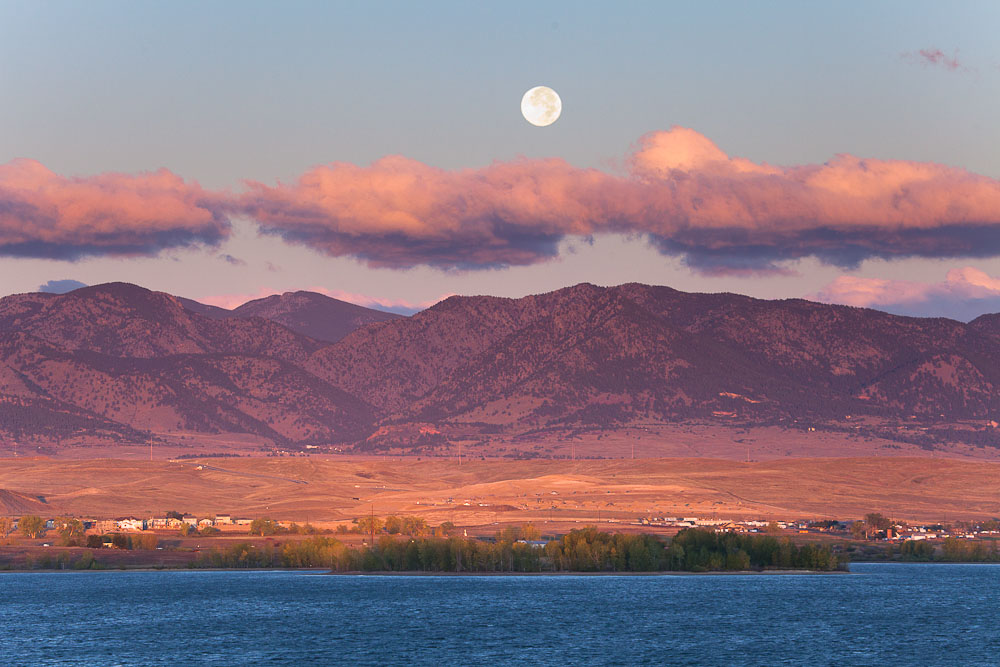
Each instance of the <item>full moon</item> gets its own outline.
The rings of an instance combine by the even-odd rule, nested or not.
[[[521,99],[521,110],[525,119],[533,125],[541,127],[551,125],[560,117],[562,106],[561,99],[555,91],[545,86],[537,86],[527,91]]]

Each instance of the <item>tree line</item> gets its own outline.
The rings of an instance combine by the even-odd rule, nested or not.
[[[459,537],[399,538],[384,534],[372,545],[351,547],[331,537],[317,536],[305,540],[259,546],[243,543],[203,553],[192,567],[238,568],[305,567],[329,568],[334,571],[454,572],[644,572],[680,571],[695,572],[779,569],[801,569],[828,571],[846,568],[846,558],[833,552],[829,546],[792,544],[791,540],[759,535],[718,534],[704,529],[691,528],[683,530],[668,542],[654,535],[608,533],[587,526],[540,546],[518,538],[512,529],[499,534],[491,541]]]
[[[1000,552],[997,540],[972,540],[951,537],[943,539],[939,551],[934,544],[924,540],[917,541],[913,540],[906,541],[896,547],[890,544],[886,549],[886,557],[895,560],[925,562],[950,562],[995,563],[1000,562]]]

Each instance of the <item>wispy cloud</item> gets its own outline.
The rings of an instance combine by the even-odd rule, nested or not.
[[[204,191],[195,183],[188,183],[166,170],[134,175],[108,173],[86,178],[72,178],[55,174],[36,161],[19,159],[0,165],[0,255],[78,260],[84,256],[117,255],[153,255],[165,249],[202,244],[215,245],[229,234],[230,224],[223,212],[223,199],[218,195]]]
[[[38,291],[44,293],[63,294],[80,288],[87,287],[87,284],[73,279],[64,279],[60,280],[50,280],[38,287]]]
[[[914,64],[929,66],[941,67],[947,70],[952,71],[968,70],[969,68],[965,66],[959,61],[957,49],[950,57],[941,50],[937,48],[925,48],[914,52],[905,52],[900,55],[903,59]]]
[[[455,294],[453,293],[445,293],[434,299],[422,301],[413,301],[402,299],[393,299],[337,290],[330,290],[320,287],[313,287],[308,289],[336,299],[367,307],[409,315],[425,309]]]
[[[876,279],[853,276],[841,276],[811,297],[818,301],[863,307],[870,307],[911,314],[945,316],[963,320],[971,319],[984,313],[1000,311],[1000,279],[973,267],[950,269],[942,282],[926,282]]]
[[[226,309],[231,310],[240,306],[250,301],[263,298],[274,295],[283,293],[284,290],[263,287],[255,292],[247,293],[239,293],[212,295],[197,298],[195,300],[201,303]]]
[[[230,254],[220,254],[218,257],[224,261],[232,265],[237,266],[245,266],[247,262]]]
[[[627,159],[628,175],[620,177],[592,169],[579,169],[558,158],[494,163],[486,168],[446,171],[398,156],[383,158],[367,168],[341,162],[312,168],[292,184],[267,185],[251,182],[246,193],[236,199],[237,210],[257,220],[263,231],[334,256],[355,256],[374,266],[400,268],[427,265],[450,269],[472,269],[543,262],[554,257],[563,238],[618,233],[645,235],[664,254],[681,255],[693,269],[710,273],[787,272],[787,261],[812,256],[836,266],[855,267],[866,258],[989,256],[1000,255],[1000,182],[964,170],[932,163],[869,159],[840,154],[824,164],[780,167],[728,156],[707,138],[690,129],[677,127],[643,136]]]

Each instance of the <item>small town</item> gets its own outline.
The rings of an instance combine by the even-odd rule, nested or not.
[[[446,537],[459,534],[483,541],[493,541],[500,530],[521,524],[492,522],[458,527],[448,521],[432,527],[421,517],[391,515],[387,517],[364,516],[348,522],[323,522],[318,526],[308,523],[222,514],[203,516],[172,511],[160,516],[103,518],[40,517],[33,515],[18,517],[0,517],[0,544],[29,539],[41,547],[78,546],[122,549],[133,542],[128,538],[139,535],[148,537],[141,543],[162,550],[165,545],[179,547],[168,538],[228,537],[253,536],[262,537],[331,534],[343,536],[358,535],[363,544],[370,534],[419,537],[429,535]],[[652,516],[635,519],[608,518],[595,522],[574,519],[569,521],[528,523],[530,534],[539,538],[524,541],[543,546],[553,536],[576,530],[585,525],[602,526],[615,532],[642,533],[670,536],[686,529],[700,529],[716,533],[765,534],[797,539],[853,540],[868,543],[897,544],[912,542],[941,543],[946,540],[981,541],[995,551],[1000,538],[1000,520],[918,524],[892,520],[878,513],[871,513],[860,519],[832,520],[726,519],[691,516]]]

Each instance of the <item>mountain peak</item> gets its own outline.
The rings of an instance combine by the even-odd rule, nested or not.
[[[336,299],[319,293],[300,290],[256,299],[245,303],[232,311],[230,316],[242,318],[261,317],[277,322],[297,332],[325,342],[336,342],[356,329],[369,324],[399,319],[400,315],[372,309]]]

